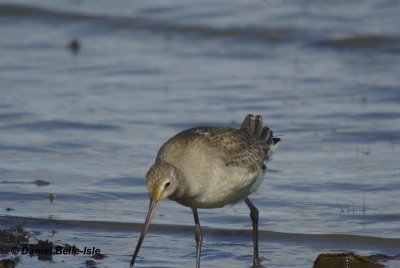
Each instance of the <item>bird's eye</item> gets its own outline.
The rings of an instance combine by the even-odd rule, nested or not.
[[[165,183],[165,188],[169,187],[170,186],[170,182],[166,182],[168,183]]]

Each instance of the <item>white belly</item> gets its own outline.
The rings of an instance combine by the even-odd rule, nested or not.
[[[227,170],[226,166],[222,171],[217,169],[214,173],[214,177],[207,180],[208,184],[203,189],[192,201],[194,206],[201,208],[215,208],[222,207],[228,204],[232,204],[241,201],[258,189],[264,178],[264,171],[260,170],[259,172],[249,173],[247,169],[235,167],[229,167]]]

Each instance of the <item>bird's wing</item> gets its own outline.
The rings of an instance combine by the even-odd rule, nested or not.
[[[248,133],[238,129],[217,129],[210,134],[210,145],[216,149],[223,152],[223,158],[227,166],[246,168],[251,172],[254,172],[262,168],[266,156],[263,148],[263,144],[258,142],[257,139]]]
[[[164,144],[160,150],[157,157],[157,161],[170,156],[173,150],[180,146],[184,149],[192,146],[204,146],[211,150],[215,151],[220,156],[227,166],[233,166],[246,168],[250,171],[255,171],[261,168],[263,164],[265,154],[263,148],[253,140],[245,133],[240,131],[239,129],[229,128],[197,127],[179,133]],[[177,145],[178,139],[179,141],[179,145]]]
[[[261,116],[248,115],[243,122],[240,129],[230,128],[200,127],[192,128],[181,132],[173,137],[162,146],[158,154],[156,162],[168,157],[174,157],[171,155],[181,153],[189,146],[204,146],[218,153],[227,166],[241,167],[247,169],[251,172],[255,172],[263,167],[264,163],[272,154],[274,150],[274,146],[279,142],[279,138],[274,138],[272,132],[268,127],[263,127]]]

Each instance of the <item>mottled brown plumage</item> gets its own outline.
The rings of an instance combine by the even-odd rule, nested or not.
[[[153,215],[159,203],[166,198],[173,200],[185,206],[192,208],[195,219],[196,227],[197,256],[196,267],[199,268],[200,264],[201,232],[196,208],[217,208],[244,200],[251,210],[251,217],[253,222],[254,256],[254,267],[260,267],[258,252],[257,231],[258,211],[247,197],[258,189],[263,179],[266,168],[265,163],[271,156],[280,140],[279,138],[274,138],[271,130],[267,127],[263,127],[261,116],[248,115],[244,120],[240,128],[195,127],[181,132],[170,139],[160,148],[155,162],[147,174],[147,186],[151,201],[148,215],[146,219],[145,226],[130,265],[133,266],[137,254]]]
[[[202,127],[192,128],[179,133],[166,142],[161,148],[157,156],[156,163],[164,161],[172,163],[177,156],[187,152],[187,148],[192,146],[196,147],[207,148],[222,157],[227,166],[233,166],[247,168],[250,172],[254,172],[262,167],[265,161],[269,159],[270,155],[273,153],[272,146],[279,142],[279,138],[273,138],[272,133],[268,127],[262,127],[262,118],[258,115],[255,117],[249,114],[243,122],[240,129],[230,128]]]

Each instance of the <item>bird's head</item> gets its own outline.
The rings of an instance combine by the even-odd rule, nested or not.
[[[158,203],[163,201],[166,197],[167,198],[173,194],[177,188],[178,184],[179,171],[172,165],[168,163],[164,162],[160,162],[155,164],[151,167],[147,173],[146,177],[147,183],[147,188],[151,199]]]
[[[165,199],[169,197],[174,194],[178,187],[178,182],[181,176],[182,176],[178,169],[177,169],[172,165],[168,163],[164,162],[158,162],[151,167],[147,173],[146,178],[147,183],[147,187],[149,194],[150,198],[150,202],[147,216],[145,221],[144,226],[131,261],[131,267],[133,267],[136,258],[147,231],[151,223],[151,221],[159,204]]]

